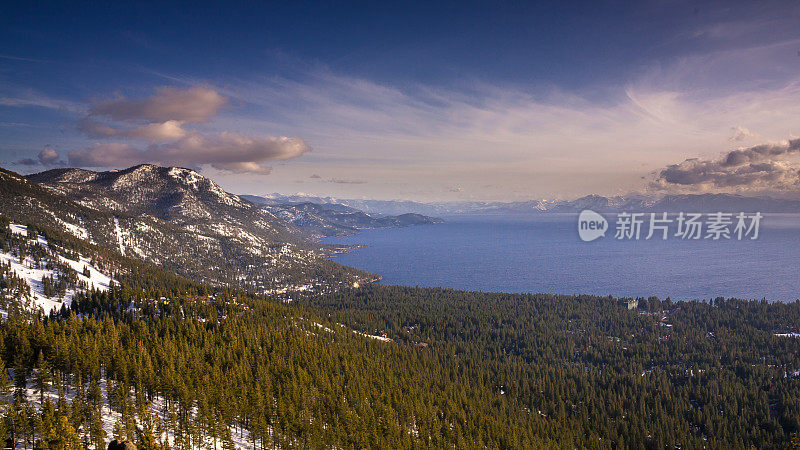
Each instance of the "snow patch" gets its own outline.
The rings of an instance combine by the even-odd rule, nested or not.
[[[18,257],[9,252],[0,252],[0,262],[10,265],[11,269],[28,284],[35,304],[43,309],[47,315],[55,308],[59,308],[63,305],[69,305],[80,289],[68,289],[62,298],[44,296],[44,286],[41,280],[45,277],[59,278],[59,274],[55,270],[40,268],[45,267],[44,260],[38,269],[32,257],[28,255],[21,263]],[[86,258],[80,256],[79,261],[74,261],[58,254],[58,261],[67,265],[77,272],[79,281],[84,281],[88,287],[103,291],[108,290],[113,280],[98,269]],[[16,234],[27,236],[27,227],[19,224],[10,224],[12,231]],[[38,235],[37,242],[45,248],[49,248],[47,240]],[[84,276],[84,269],[88,270],[89,276]]]
[[[11,231],[15,234],[26,236],[27,236],[27,227],[23,225],[15,224],[11,223],[10,226]]]
[[[116,423],[122,420],[122,413],[109,405],[109,391],[115,386],[115,382],[108,380],[105,376],[101,376],[98,384],[101,395],[101,418],[106,436],[104,441],[109,442],[113,439],[113,432]],[[53,404],[58,404],[59,396],[52,382],[48,382],[46,391],[41,394],[36,390],[33,380],[29,379],[26,384],[25,396],[38,414],[43,410],[39,397],[43,397]],[[248,430],[231,426],[230,431],[231,437],[236,449],[249,449],[254,447]],[[168,420],[168,410],[163,396],[155,396],[150,405],[150,413],[160,424],[166,424]],[[68,383],[64,384],[64,399],[71,404],[75,399],[77,395],[75,387]],[[206,437],[201,448],[214,449],[224,449],[222,440],[218,439],[215,447],[213,438]],[[159,436],[171,446],[176,446],[175,438],[172,432],[165,431]],[[130,402],[134,399],[133,387],[130,392]],[[87,448],[98,450],[102,450],[91,445]],[[197,414],[196,406],[191,413]]]
[[[376,335],[371,335],[354,330],[353,331],[353,332],[362,336],[384,342],[392,342],[392,339],[387,337]]]
[[[88,233],[86,229],[77,225],[69,223],[57,218],[62,225],[66,228],[68,232],[80,239],[87,240],[89,239]]]
[[[125,256],[125,251],[122,238],[122,233],[119,224],[118,218],[115,217],[114,220],[115,228],[119,249],[122,256]]]
[[[192,170],[177,167],[173,167],[169,170],[168,174],[172,177],[188,185],[195,190],[199,190],[198,189],[197,183],[205,179],[200,175]]]
[[[333,333],[333,330],[319,323],[315,322],[314,321],[314,326],[327,332]]]

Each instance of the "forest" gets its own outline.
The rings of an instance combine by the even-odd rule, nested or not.
[[[440,354],[452,366],[463,367],[464,377],[494,386],[513,402],[577,433],[576,443],[652,447],[786,447],[800,427],[800,340],[796,336],[800,322],[800,302],[785,304],[719,298],[709,302],[674,302],[655,298],[639,299],[637,308],[629,311],[626,300],[603,297],[536,295],[466,292],[443,289],[371,286],[364,289],[305,299],[305,305],[351,327],[385,335],[399,345],[423,347]]]
[[[50,315],[12,307],[0,324],[0,412],[0,433],[20,448],[104,448],[111,439],[130,439],[141,448],[440,448],[786,448],[797,444],[800,427],[800,339],[793,337],[800,325],[800,303],[768,303],[719,298],[709,302],[675,302],[649,297],[629,310],[629,300],[607,297],[506,294],[376,285],[302,296],[287,304],[285,299],[192,282],[154,267],[105,254],[97,263],[113,269],[118,282],[107,291],[87,290]],[[91,248],[74,247],[50,231],[51,248],[84,254]],[[5,297],[21,284],[2,269]],[[4,231],[4,249],[21,244],[13,234]]]

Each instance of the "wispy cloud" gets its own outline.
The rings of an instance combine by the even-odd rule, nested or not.
[[[800,78],[795,70],[800,41],[788,41],[687,56],[642,67],[621,84],[588,86],[581,92],[464,80],[445,86],[408,83],[397,85],[332,71],[318,65],[304,66],[285,76],[239,75],[217,83],[169,74],[164,76],[174,87],[158,89],[147,98],[116,97],[85,106],[77,129],[98,142],[69,153],[70,164],[116,166],[145,162],[212,167],[224,171],[220,177],[233,187],[250,179],[257,190],[264,181],[225,173],[269,173],[271,161],[309,155],[275,170],[270,181],[292,184],[304,178],[321,193],[368,191],[378,197],[412,197],[438,193],[455,198],[477,197],[500,199],[580,196],[588,193],[621,194],[642,189],[668,167],[677,166],[661,180],[672,188],[733,190],[759,185],[758,189],[791,189],[791,160],[749,161],[735,176],[725,172],[702,182],[681,184],[675,181],[705,167],[716,169],[722,157],[740,146],[789,138],[799,133],[797,119],[800,115]],[[0,98],[0,104],[56,104],[45,99],[16,94]],[[484,187],[495,186],[490,194]]]
[[[622,86],[605,86],[590,97],[556,89],[532,92],[522,88],[475,82],[447,88],[419,85],[392,86],[316,68],[288,79],[276,77],[233,80],[224,92],[234,102],[247,105],[248,117],[222,118],[223,126],[282,129],[307,137],[317,148],[312,160],[335,170],[339,177],[400,184],[417,184],[441,192],[442,186],[460,186],[464,195],[471,195],[487,183],[501,187],[493,194],[532,197],[581,195],[594,192],[616,195],[644,188],[640,177],[678,160],[696,157],[707,159],[751,139],[781,139],[797,131],[796,117],[800,117],[800,77],[787,71],[765,83],[752,81],[769,62],[797,51],[793,42],[681,58],[672,63],[648,68]],[[737,77],[736,65],[748,66],[744,76]]]
[[[52,97],[30,89],[15,89],[13,93],[9,95],[7,92],[5,95],[0,94],[0,106],[15,107],[36,107],[80,113],[85,112],[86,109],[84,105],[78,102]]]
[[[8,60],[28,62],[42,63],[49,62],[45,60],[33,58],[17,56],[4,54],[0,54],[0,59],[4,59]]]
[[[342,184],[366,184],[367,182],[363,180],[351,179],[332,178],[328,180],[327,181],[331,183]]]

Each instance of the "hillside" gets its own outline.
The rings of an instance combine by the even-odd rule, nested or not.
[[[527,446],[553,442],[551,437],[536,434],[544,424],[540,418],[529,421],[518,406],[497,398],[490,384],[479,385],[450,378],[448,363],[411,347],[398,347],[389,339],[329,321],[322,315],[285,303],[277,296],[252,296],[236,290],[221,289],[183,279],[44,226],[14,224],[5,219],[0,224],[0,254],[5,262],[0,267],[0,399],[0,430],[18,447],[104,449],[111,439],[131,439],[141,448],[318,448],[328,444],[339,448],[444,446],[468,442],[481,446]],[[55,287],[52,292],[34,277],[19,277],[20,272],[35,268]],[[119,275],[119,283],[100,275],[99,271]],[[74,264],[56,264],[65,258],[82,265],[78,274]],[[440,434],[451,422],[459,428]],[[465,409],[464,401],[476,405]]]
[[[112,267],[96,255],[86,257],[75,251],[50,243],[46,236],[40,235],[37,228],[10,223],[3,219],[0,223],[0,290],[0,312],[4,317],[10,314],[22,314],[39,311],[46,314],[68,307],[75,296],[95,290],[106,291],[115,283],[109,274]]]
[[[330,250],[316,244],[310,235],[267,211],[224,191],[211,181],[188,169],[141,165],[124,170],[112,172],[95,172],[78,169],[59,169],[36,174],[26,178],[5,170],[0,171],[0,214],[19,224],[35,223],[71,234],[77,238],[116,252],[120,255],[153,264],[163,269],[199,282],[237,287],[263,293],[302,290],[327,290],[375,277],[328,261],[324,256]]]

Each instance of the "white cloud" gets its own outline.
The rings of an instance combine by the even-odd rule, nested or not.
[[[59,154],[51,147],[45,147],[38,155],[37,157],[41,164],[46,165],[51,165],[56,163],[59,159]]]
[[[253,173],[268,174],[271,169],[265,162],[295,158],[310,150],[309,146],[300,138],[278,137],[255,138],[227,132],[216,135],[205,136],[198,133],[191,134],[175,142],[159,144],[153,144],[142,150],[128,144],[118,142],[96,143],[92,146],[70,152],[68,156],[71,165],[87,167],[116,167],[133,165],[144,162],[173,166],[189,166],[194,167],[209,165],[217,169],[240,173]]]
[[[169,120],[162,123],[151,123],[133,128],[115,128],[105,124],[95,122],[88,118],[84,118],[78,122],[78,129],[95,138],[118,137],[135,138],[144,139],[155,142],[174,141],[186,136],[187,132],[183,127],[183,122],[175,120]]]
[[[0,95],[0,106],[13,107],[33,107],[78,113],[85,111],[85,107],[83,105],[70,101],[48,96],[34,90],[15,86],[3,86],[7,92],[13,92],[13,94]]]
[[[43,150],[39,152],[36,159],[30,158],[26,158],[16,161],[16,164],[26,166],[35,166],[39,165],[46,166],[51,166],[63,164],[63,162],[59,161],[60,156],[51,146],[46,146]]]
[[[98,142],[91,146],[69,152],[69,164],[88,167],[116,167],[132,165],[144,162],[195,167],[207,165],[216,169],[237,173],[267,174],[272,170],[266,163],[270,161],[283,160],[297,157],[309,151],[310,147],[301,138],[279,137],[255,137],[233,132],[206,133],[196,129],[187,129],[184,125],[209,121],[229,100],[214,89],[202,87],[193,87],[184,90],[173,88],[160,88],[152,97],[132,100],[123,97],[98,103],[91,108],[89,115],[78,122],[77,128],[91,137],[104,139],[119,138],[147,140],[151,143],[143,149],[129,143],[116,141]],[[111,119],[110,123],[99,122],[98,118]]]

